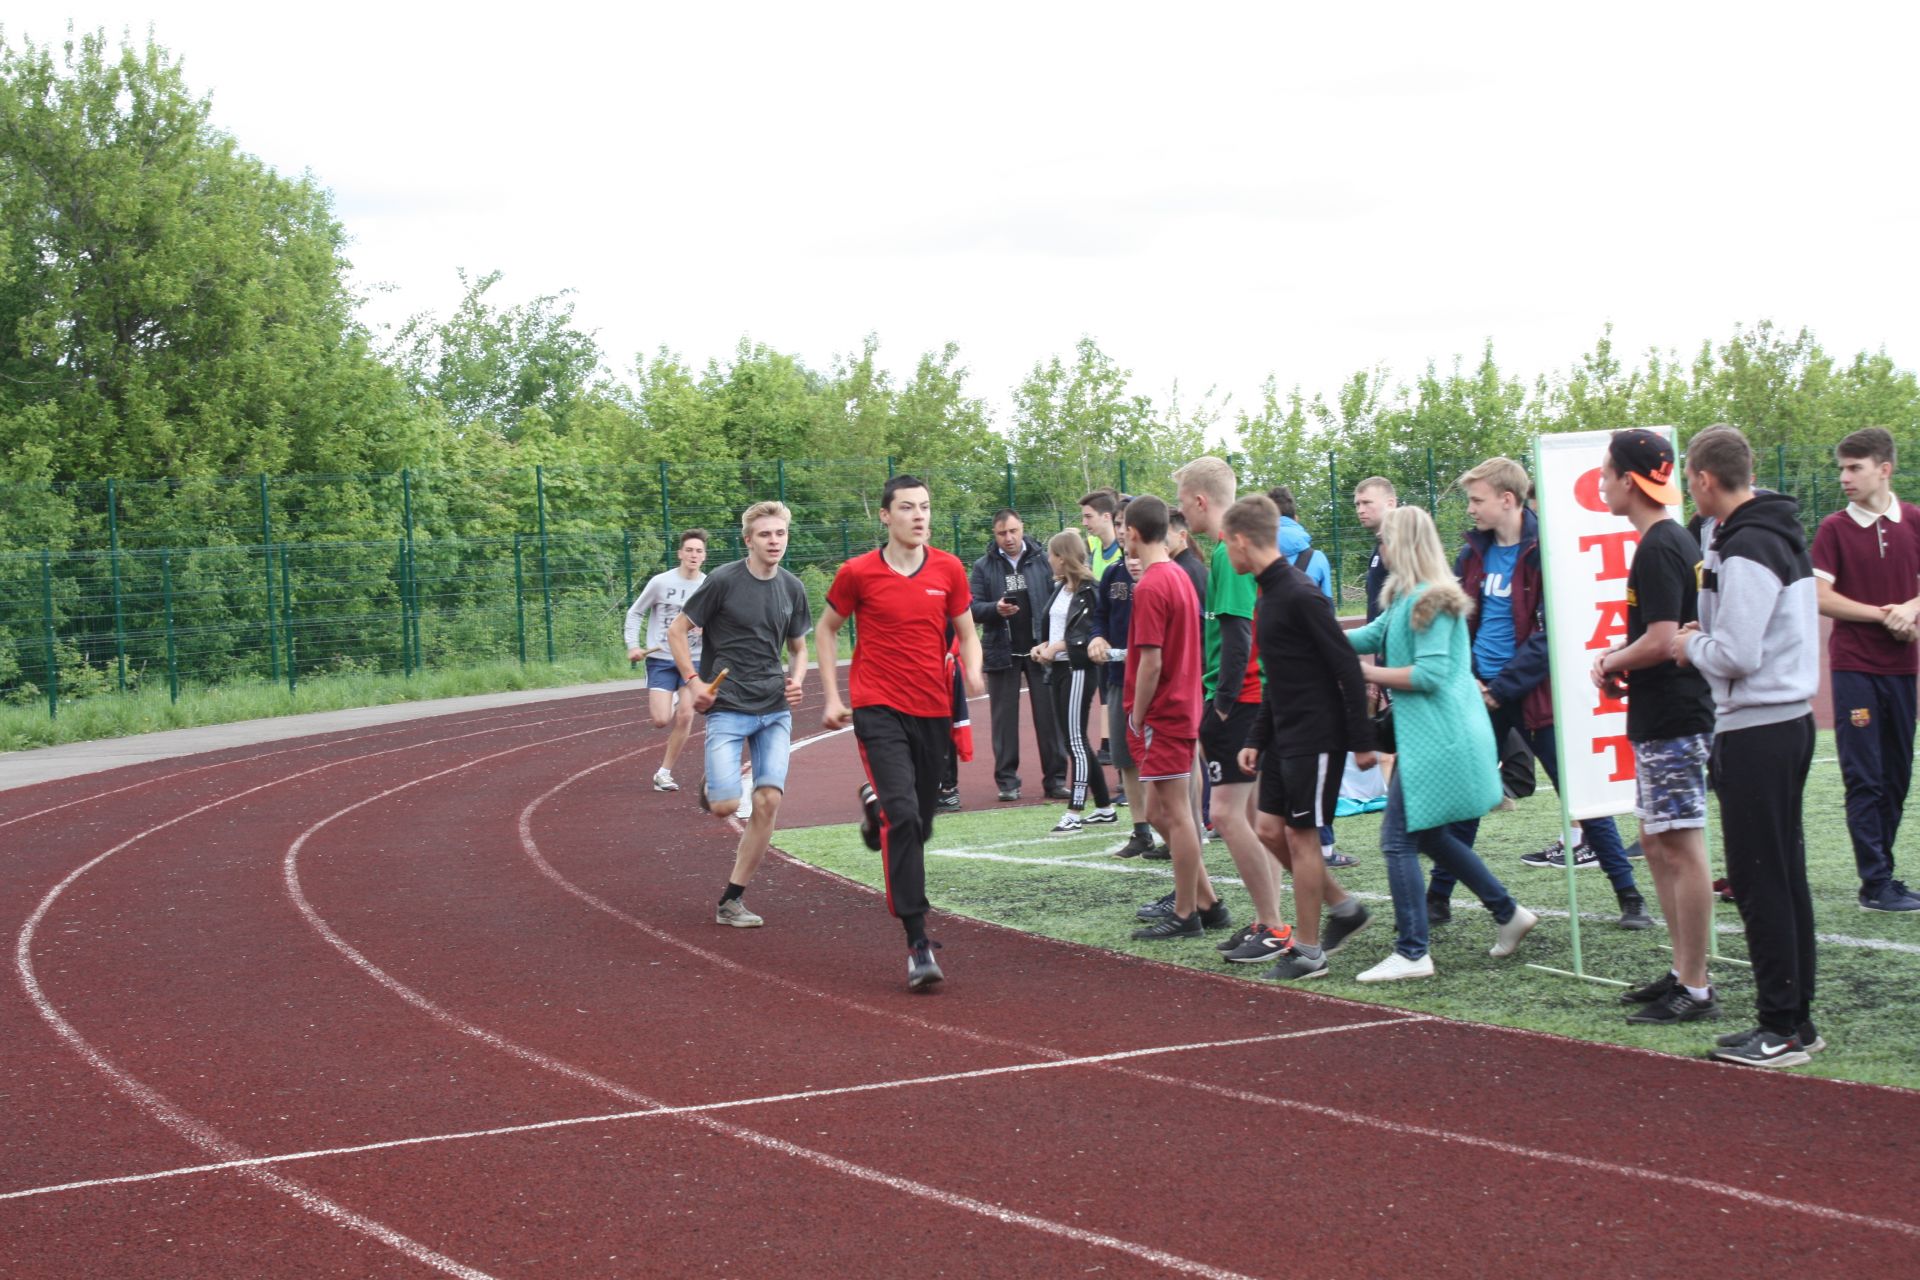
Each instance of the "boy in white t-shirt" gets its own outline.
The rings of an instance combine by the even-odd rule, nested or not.
[[[666,650],[666,632],[687,602],[706,580],[701,568],[708,554],[708,533],[700,528],[686,530],[680,536],[677,567],[652,577],[627,612],[624,633],[630,661],[646,660],[650,715],[655,728],[671,729],[662,763],[653,776],[654,790],[667,792],[679,790],[671,772],[690,733],[694,710],[691,699],[679,695],[683,684],[677,666]],[[696,628],[689,639],[696,664],[701,652],[700,632]],[[648,617],[645,648],[639,643],[641,617]]]

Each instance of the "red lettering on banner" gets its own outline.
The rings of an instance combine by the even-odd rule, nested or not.
[[[1584,553],[1598,547],[1602,554],[1602,568],[1595,576],[1595,581],[1606,581],[1626,578],[1630,574],[1625,548],[1638,544],[1639,531],[1629,528],[1612,533],[1582,537],[1578,544],[1580,552]]]
[[[1596,607],[1600,615],[1594,631],[1585,647],[1589,650],[1607,649],[1615,639],[1625,637],[1628,628],[1627,613],[1628,606],[1624,600],[1598,601]]]
[[[1627,704],[1624,700],[1615,699],[1602,690],[1596,690],[1596,703],[1594,714],[1598,715],[1615,714],[1620,714],[1624,715],[1627,711]]]
[[[1575,482],[1572,494],[1578,503],[1589,510],[1605,514],[1611,514],[1599,491],[1601,472],[1598,467],[1581,475]]]
[[[1636,776],[1634,756],[1631,741],[1624,735],[1595,738],[1591,741],[1593,753],[1603,755],[1611,750],[1613,757],[1613,771],[1608,779],[1613,782],[1631,781]]]

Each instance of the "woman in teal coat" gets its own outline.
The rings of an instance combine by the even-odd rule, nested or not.
[[[1366,680],[1394,692],[1393,710],[1396,756],[1380,833],[1394,903],[1397,935],[1393,954],[1356,977],[1359,982],[1385,981],[1432,976],[1424,877],[1417,854],[1450,871],[1482,900],[1497,924],[1496,957],[1512,955],[1538,918],[1518,904],[1472,849],[1448,831],[1448,823],[1484,816],[1502,797],[1495,744],[1472,668],[1468,616],[1474,604],[1453,578],[1431,518],[1419,507],[1403,506],[1388,513],[1381,527],[1381,554],[1389,575],[1381,591],[1382,614],[1370,625],[1347,634],[1360,654],[1384,654],[1385,667],[1362,660]]]

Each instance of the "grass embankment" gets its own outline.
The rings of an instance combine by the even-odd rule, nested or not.
[[[1375,1004],[1687,1055],[1703,1055],[1713,1035],[1753,1022],[1753,982],[1746,967],[1729,963],[1713,968],[1727,1016],[1723,1020],[1664,1029],[1626,1025],[1616,989],[1530,969],[1525,962],[1571,968],[1569,922],[1547,915],[1513,960],[1488,957],[1493,922],[1463,890],[1456,890],[1454,922],[1434,929],[1435,979],[1374,985],[1356,983],[1352,976],[1387,954],[1393,939],[1391,902],[1377,842],[1377,814],[1338,820],[1339,845],[1362,863],[1339,876],[1348,889],[1363,896],[1376,921],[1333,959],[1333,974],[1308,985],[1313,990]],[[939,818],[928,869],[930,897],[940,909],[1045,935],[1256,980],[1261,968],[1222,965],[1210,940],[1151,944],[1130,941],[1134,908],[1171,888],[1168,864],[1114,859],[1106,854],[1129,834],[1124,825],[1095,836],[1049,837],[1056,808],[992,809],[991,797],[967,796],[970,810]],[[1822,734],[1806,796],[1809,869],[1821,944],[1815,1018],[1831,1047],[1800,1072],[1920,1088],[1920,1032],[1912,1018],[1912,993],[1920,984],[1920,918],[1861,913],[1831,734]],[[1543,777],[1539,795],[1483,822],[1479,850],[1520,901],[1540,912],[1567,910],[1565,873],[1524,869],[1518,856],[1546,844],[1559,833],[1558,805]],[[1664,928],[1635,933],[1617,928],[1614,895],[1600,872],[1584,871],[1578,881],[1584,966],[1590,975],[1637,983],[1661,973],[1669,962]],[[780,832],[779,844],[794,855],[866,883],[879,884],[880,866],[850,825]],[[1248,909],[1225,848],[1216,840],[1205,847],[1208,869],[1238,918]],[[1737,931],[1717,934],[1722,955],[1745,959],[1744,937]],[[1715,908],[1720,929],[1738,930],[1738,911],[1730,903]],[[1636,878],[1656,915],[1651,877],[1642,861],[1634,862]],[[1621,834],[1631,843],[1635,824],[1625,818]],[[955,956],[955,977],[965,973],[964,956]]]

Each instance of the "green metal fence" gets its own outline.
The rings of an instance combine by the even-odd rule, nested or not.
[[[737,513],[755,500],[783,499],[796,513],[788,561],[818,605],[838,563],[877,544],[874,502],[896,463],[892,458],[434,472],[0,486],[0,701],[42,703],[56,716],[63,701],[155,687],[207,686],[240,679],[298,683],[323,673],[396,672],[493,659],[540,661],[617,646],[622,613],[647,577],[669,566],[679,530],[707,527],[712,564],[742,555]],[[1427,506],[1449,541],[1466,529],[1465,502],[1453,480],[1476,460],[1407,447],[1381,455],[1328,454],[1293,463],[1233,456],[1245,489],[1288,483],[1302,521],[1328,556],[1342,607],[1360,602],[1372,540],[1352,517],[1353,485],[1374,473],[1392,479],[1403,501]],[[1037,535],[1076,524],[1088,472],[1040,461],[1027,466],[991,463],[923,472],[935,491],[934,543],[971,561],[988,547],[992,511],[1012,505]],[[1780,449],[1763,462],[1760,482],[1799,496],[1809,527],[1840,500],[1830,453]],[[1092,479],[1127,491],[1172,494],[1169,464],[1113,458]]]

